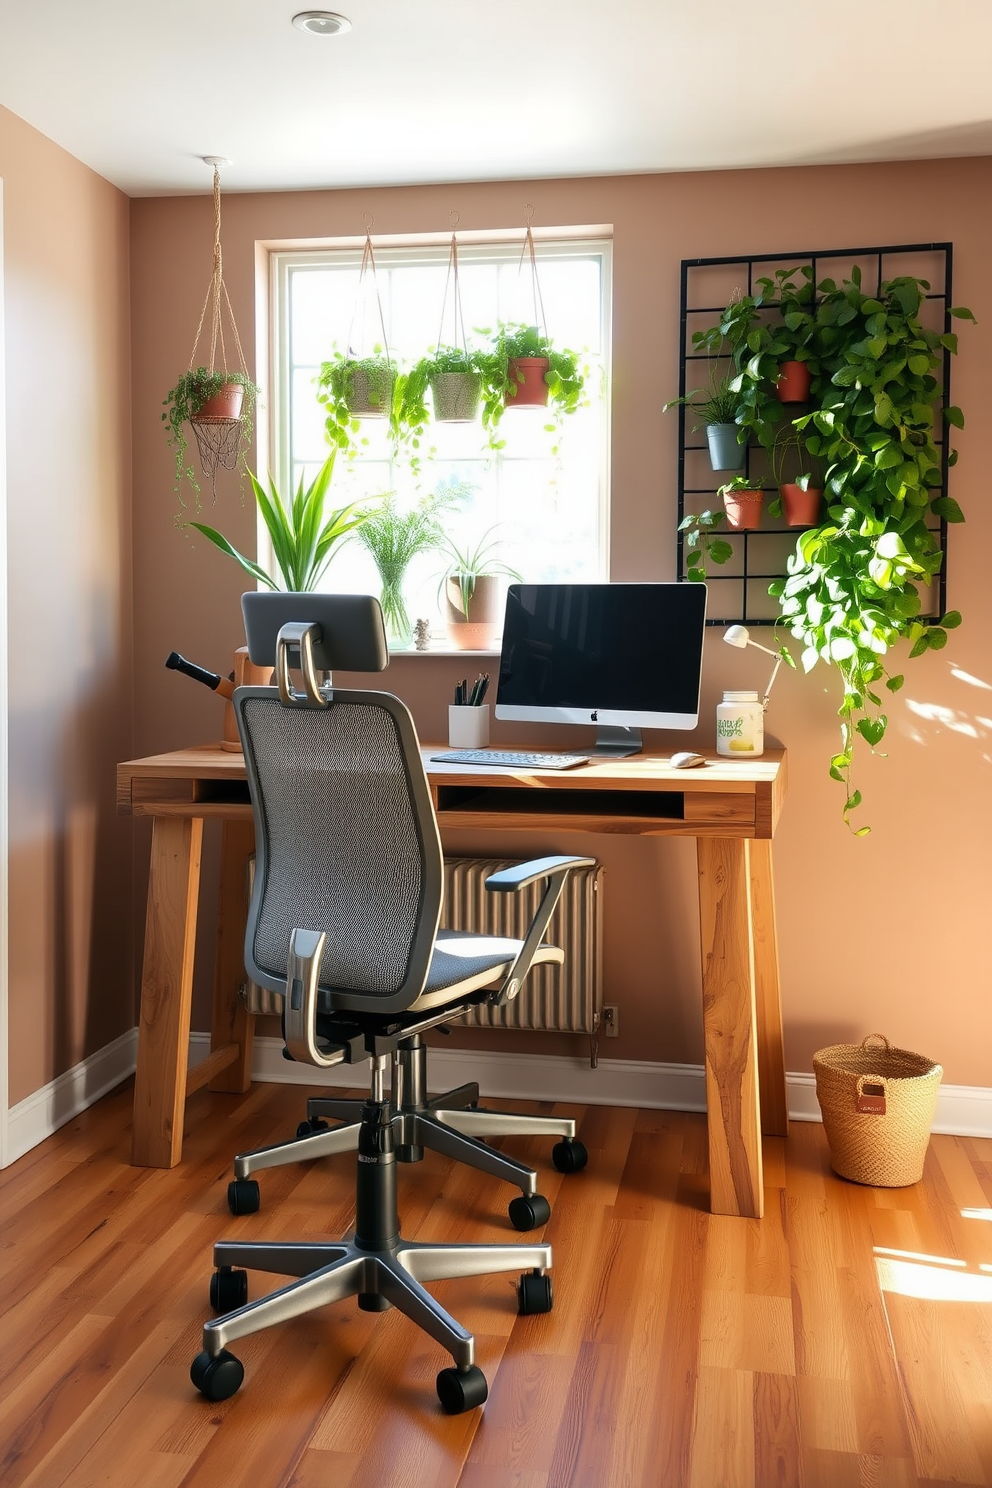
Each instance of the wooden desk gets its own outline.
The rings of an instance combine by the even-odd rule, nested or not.
[[[692,836],[697,846],[711,1201],[712,1212],[759,1217],[763,1211],[761,1133],[786,1135],[787,1113],[770,843],[785,795],[785,753],[771,750],[757,761],[710,760],[703,769],[672,771],[665,755],[642,755],[565,772],[486,770],[430,762],[428,757],[445,746],[429,745],[422,750],[440,827],[547,831],[555,829],[656,836]],[[137,1165],[171,1167],[181,1159],[184,1096],[208,1082],[214,1090],[244,1091],[250,1083],[252,1022],[236,995],[244,977],[245,863],[254,839],[242,755],[207,746],[122,763],[118,768],[118,811],[153,819],[131,1159]],[[222,820],[222,873],[211,1053],[189,1073],[187,1059],[202,827],[210,816]]]

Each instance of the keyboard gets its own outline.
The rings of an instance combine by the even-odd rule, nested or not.
[[[445,763],[516,768],[563,770],[586,764],[590,761],[587,756],[571,754],[482,748],[484,749],[457,749],[430,756],[432,761]]]

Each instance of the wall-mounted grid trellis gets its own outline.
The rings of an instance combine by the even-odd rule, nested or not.
[[[715,359],[693,349],[692,334],[717,324],[735,294],[754,295],[759,279],[783,269],[811,267],[814,285],[828,278],[840,283],[858,265],[865,290],[875,293],[881,283],[906,274],[929,282],[924,322],[940,333],[950,330],[952,243],[929,243],[681,260],[679,398],[706,382]],[[707,568],[708,625],[772,625],[779,616],[777,601],[768,595],[768,583],[785,573],[787,557],[794,549],[798,530],[768,516],[767,503],[776,488],[766,451],[750,445],[745,452],[743,473],[760,479],[767,494],[760,529],[746,532],[720,529],[734,550],[726,565]],[[732,474],[711,470],[703,431],[693,427],[693,409],[678,405],[678,521],[688,514],[721,507],[718,489]],[[935,530],[939,528],[945,562],[927,590],[921,590],[925,616],[943,614],[946,608],[946,526],[938,517],[929,518]],[[949,445],[943,417],[934,419],[934,441],[941,455],[941,495],[947,495]],[[949,405],[950,353],[944,350],[940,407]],[[686,573],[683,533],[678,533],[678,577],[684,580]],[[716,372],[729,370],[730,355],[717,361]],[[786,418],[807,411],[793,404]]]

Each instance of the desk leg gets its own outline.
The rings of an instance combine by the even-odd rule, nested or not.
[[[755,839],[749,843],[751,874],[752,916],[756,995],[758,1065],[762,1132],[767,1135],[788,1136],[788,1111],[772,867],[771,840]]]
[[[132,1164],[142,1166],[171,1168],[181,1160],[195,938],[202,837],[202,818],[155,817],[153,824],[143,963],[132,1139]]]
[[[222,834],[219,907],[211,1049],[217,1050],[233,1044],[237,1047],[237,1057],[210,1080],[210,1090],[237,1093],[245,1092],[250,1087],[254,1021],[237,996],[245,977],[244,948],[247,907],[247,861],[254,848],[253,824],[249,821],[230,820],[223,823]]]
[[[763,1212],[762,1158],[760,1132],[749,840],[706,837],[697,838],[711,1212],[760,1218]]]

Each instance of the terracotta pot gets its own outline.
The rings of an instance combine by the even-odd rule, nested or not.
[[[780,487],[783,508],[787,525],[808,527],[818,524],[822,499],[822,490],[815,488],[804,489],[795,483],[783,483]]]
[[[437,374],[429,380],[433,396],[435,420],[439,422],[473,422],[477,414],[481,395],[481,376],[472,372],[455,371]]]
[[[763,489],[749,489],[724,493],[723,500],[729,527],[738,530],[754,530],[759,528],[764,494]]]
[[[505,404],[506,408],[526,406],[547,406],[549,391],[545,378],[550,366],[549,358],[515,358],[509,361],[509,374],[512,385],[516,388],[516,392],[507,395]]]
[[[809,396],[811,376],[808,364],[796,361],[788,361],[780,364],[776,389],[779,399],[784,403],[805,403]]]
[[[192,417],[191,421],[208,421],[216,419],[235,420],[240,419],[244,395],[244,387],[236,382],[225,382],[217,393],[206,399],[197,411]]]
[[[455,578],[447,577],[445,585],[445,616],[448,635],[453,648],[459,650],[494,650],[503,622],[503,610],[500,600],[500,579],[494,575],[480,575],[476,580],[467,615],[462,611],[460,586]]]

